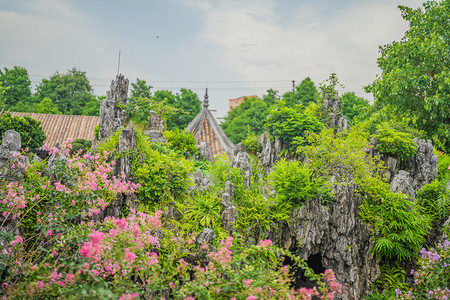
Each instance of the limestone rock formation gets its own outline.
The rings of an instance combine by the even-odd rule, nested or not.
[[[215,238],[216,237],[214,231],[208,228],[205,228],[202,233],[200,233],[196,239],[197,243],[200,245],[201,245],[205,242],[211,244],[211,243]]]
[[[98,139],[100,143],[114,134],[118,129],[122,128],[126,120],[126,108],[128,104],[128,91],[129,81],[121,74],[116,76],[116,79],[111,82],[110,91],[107,91],[107,97],[101,101],[100,108],[100,124]]]
[[[2,138],[2,143],[0,146],[0,177],[11,181],[16,180],[20,177],[22,177],[25,171],[25,165],[29,164],[29,160],[28,157],[20,155],[21,143],[21,138],[19,133],[13,130],[7,130],[4,134]]]
[[[221,198],[221,205],[223,209],[222,217],[221,218],[222,224],[222,228],[224,228],[231,236],[231,234],[233,230],[233,226],[236,220],[237,215],[237,211],[236,207],[232,205],[231,201],[231,197],[229,193],[224,193]]]
[[[135,132],[134,125],[132,121],[130,121],[129,125],[121,131],[120,136],[119,134],[118,151],[120,153],[125,153],[136,149],[136,145]],[[123,173],[127,179],[130,179],[131,167],[130,155],[123,155],[116,163],[114,170],[114,175],[117,176],[121,175]]]
[[[148,130],[143,133],[148,136],[150,140],[154,142],[154,143],[161,144],[165,143],[166,139],[163,134],[164,129],[164,125],[163,120],[160,120],[160,116],[154,111],[152,110],[147,120],[148,120],[149,126],[149,130]]]
[[[403,170],[400,170],[398,174],[394,176],[394,177],[391,183],[391,188],[389,189],[393,192],[398,193],[403,193],[409,196],[410,196],[411,199],[415,199],[415,191],[413,190],[410,178],[409,173]]]
[[[304,259],[308,260],[318,256],[321,258],[322,267],[326,269],[332,268],[338,281],[343,284],[343,293],[334,299],[359,299],[370,290],[379,273],[378,263],[371,252],[373,244],[368,226],[358,218],[361,199],[356,190],[356,185],[352,182],[338,184],[333,187],[334,199],[328,206],[322,206],[319,199],[310,199],[299,209],[294,209],[291,215],[289,225],[284,224],[277,230],[273,231],[269,237],[285,248],[289,248]]]
[[[437,166],[437,162],[438,156],[434,155],[434,151],[433,146],[431,140],[426,141],[415,138],[413,141],[417,146],[417,151],[414,157],[410,158],[408,162],[408,172],[410,173],[412,186],[415,192],[419,190],[425,185],[431,182],[436,179],[438,171]]]
[[[281,153],[282,147],[282,142],[277,138],[273,143],[270,139],[267,132],[265,132],[259,137],[258,142],[262,145],[262,149],[260,153],[258,153],[259,164],[262,168],[267,174],[273,171],[273,166],[278,159],[279,154]]]
[[[231,161],[231,166],[239,168],[242,176],[243,176],[244,184],[248,187],[250,187],[251,180],[252,174],[252,165],[250,164],[249,157],[248,153],[246,152],[241,144],[239,144],[236,148],[234,154],[234,155]]]

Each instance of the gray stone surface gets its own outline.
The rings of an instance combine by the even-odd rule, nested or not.
[[[107,97],[101,101],[100,108],[100,115],[99,142],[101,142],[113,135],[117,130],[123,127],[123,125],[126,121],[126,107],[128,104],[128,89],[129,81],[121,74],[116,76],[116,79],[112,81],[110,91],[107,91]]]
[[[163,134],[164,130],[164,124],[163,120],[160,120],[160,116],[154,111],[150,111],[150,114],[147,120],[148,120],[149,130],[145,131],[144,134],[146,134],[149,138],[149,140],[157,144],[162,144],[166,142],[166,139]]]
[[[282,148],[282,144],[280,140],[276,139],[272,142],[269,137],[267,131],[259,137],[258,142],[262,145],[262,149],[260,153],[258,153],[259,164],[264,171],[268,174],[273,170],[273,166],[278,159],[278,157],[281,152]]]
[[[117,149],[119,153],[126,153],[132,151],[136,149],[136,144],[134,124],[131,120],[127,127],[122,130],[119,136],[118,149]],[[118,176],[123,172],[128,180],[130,179],[131,170],[131,166],[130,155],[122,155],[120,159],[116,163],[114,170],[114,175]]]
[[[205,228],[202,233],[199,234],[196,239],[198,244],[201,245],[205,242],[209,243],[210,244],[215,238],[216,237],[214,231],[208,228]]]
[[[232,159],[230,163],[232,167],[237,167],[240,171],[243,178],[244,184],[248,187],[250,187],[252,175],[252,166],[249,161],[249,154],[244,151],[238,151],[240,152],[235,151],[235,154]],[[237,150],[240,147],[236,147]]]
[[[322,206],[319,199],[308,200],[300,209],[293,209],[289,224],[280,224],[279,228],[271,232],[270,238],[282,246],[298,253],[305,260],[312,255],[321,254],[323,266],[327,269],[332,269],[338,281],[343,284],[343,293],[334,299],[361,299],[364,294],[369,292],[379,273],[379,265],[372,253],[373,243],[371,239],[369,227],[360,220],[358,211],[362,201],[356,190],[356,185],[351,182],[336,184],[333,188],[334,197],[331,204],[327,206]]]
[[[394,176],[394,177],[391,183],[391,188],[389,189],[393,192],[398,193],[403,193],[407,195],[412,199],[414,200],[415,198],[415,191],[413,190],[410,178],[409,173],[403,170],[400,170],[398,174]]]
[[[425,185],[431,182],[436,179],[438,172],[437,166],[437,162],[438,156],[434,155],[434,151],[433,146],[431,140],[426,141],[415,138],[413,141],[417,146],[417,151],[415,156],[408,160],[408,172],[410,173],[412,186],[416,192],[422,188]]]
[[[232,205],[230,193],[224,193],[221,198],[221,204],[223,211],[221,219],[223,229],[224,228],[231,236],[231,234],[233,230],[233,226],[236,220],[237,215],[237,211],[236,207]]]

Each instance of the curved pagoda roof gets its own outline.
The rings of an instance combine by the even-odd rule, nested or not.
[[[234,145],[228,138],[221,128],[217,121],[208,108],[209,106],[207,88],[203,103],[203,108],[197,115],[188,125],[186,129],[195,137],[197,141],[197,145],[199,145],[203,142],[205,142],[209,151],[211,157],[208,157],[211,159],[215,156],[225,153],[229,156],[233,156]]]

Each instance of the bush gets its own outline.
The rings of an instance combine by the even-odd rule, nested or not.
[[[262,150],[262,146],[259,142],[258,140],[259,138],[257,135],[253,134],[250,132],[250,128],[248,128],[247,138],[242,141],[242,144],[247,152],[248,152],[255,155]]]
[[[410,134],[396,131],[390,128],[389,128],[389,124],[385,123],[377,126],[377,133],[375,137],[377,140],[377,144],[376,149],[385,154],[391,154],[404,161],[411,157],[415,155],[417,148],[416,144],[413,141],[413,136]]]
[[[70,154],[75,154],[73,153],[79,152],[79,151],[81,148],[83,153],[87,152],[91,149],[92,143],[93,142],[88,140],[82,139],[75,139],[72,144],[72,148],[70,152]]]
[[[437,178],[436,180],[422,187],[422,189],[417,192],[416,198],[416,202],[419,206],[421,212],[429,216],[433,223],[439,222],[442,218],[444,218],[450,214],[450,191],[446,189],[447,181],[440,182]]]
[[[41,126],[40,126],[42,122],[35,119],[26,115],[22,118],[17,116],[13,116],[8,112],[0,116],[0,143],[2,142],[3,134],[8,130],[13,130],[17,132],[21,135],[21,140],[22,148],[37,149],[41,147],[46,139],[46,136]]]
[[[437,178],[438,180],[442,180],[445,176],[446,177],[450,175],[450,154],[445,154],[439,151],[437,152],[438,156],[438,174]]]
[[[295,151],[299,143],[308,133],[315,132],[319,132],[323,127],[323,125],[316,116],[304,112],[303,106],[299,105],[295,108],[290,108],[285,105],[284,101],[279,101],[275,109],[271,110],[269,116],[268,116],[264,125],[271,137],[280,139],[289,152],[295,153]],[[296,139],[297,144],[293,143]]]
[[[165,131],[164,134],[166,141],[164,145],[188,159],[192,158],[198,151],[197,142],[194,136],[186,130],[175,129],[172,131]]]
[[[293,205],[301,205],[308,199],[312,197],[316,194],[317,188],[313,182],[311,182],[311,171],[307,168],[303,167],[299,161],[287,161],[283,159],[277,162],[274,166],[274,170],[269,176],[269,180],[272,186],[275,190],[278,198],[280,202],[287,202]]]

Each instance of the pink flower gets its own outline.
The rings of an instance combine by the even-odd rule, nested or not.
[[[85,269],[89,269],[90,268],[90,264],[88,263],[84,263],[83,266]]]
[[[121,297],[120,296],[118,300],[133,300],[135,299],[140,295],[136,293],[127,293],[129,294],[123,294]]]
[[[120,228],[124,228],[127,227],[127,222],[125,218],[121,218],[123,219],[119,219],[115,220],[115,225]]]
[[[115,229],[111,229],[109,232],[110,237],[114,238],[118,235],[119,231]]]
[[[42,282],[41,281],[37,281],[37,287],[38,289],[42,289],[44,286]]]
[[[129,252],[129,250],[127,247],[125,250],[125,255],[127,259],[131,262],[134,262],[135,258],[136,260],[137,254],[136,256],[133,252]]]
[[[51,230],[47,230],[47,232],[45,236],[46,237],[47,237],[52,235],[52,231]]]
[[[253,294],[249,294],[251,295],[247,297],[247,300],[257,300],[257,299]]]
[[[273,244],[271,240],[267,239],[269,240],[261,240],[258,245],[261,246],[261,247],[266,249]]]
[[[90,239],[92,243],[96,244],[100,242],[104,239],[105,234],[104,233],[99,231],[96,231],[90,235]]]

